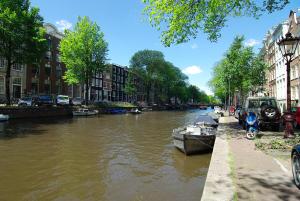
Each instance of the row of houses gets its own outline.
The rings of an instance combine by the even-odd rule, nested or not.
[[[63,35],[53,24],[46,23],[44,26],[46,30],[46,37],[48,45],[48,48],[40,63],[35,63],[24,65],[17,64],[12,67],[10,84],[11,82],[11,95],[12,99],[18,99],[26,96],[47,95],[51,95],[53,96],[61,94],[68,95],[74,98],[76,97],[85,98],[85,87],[81,85],[69,85],[64,81],[63,76],[66,70],[66,66],[60,61],[59,45],[60,41],[63,37]],[[93,78],[91,86],[89,90],[89,101],[127,101],[129,102],[144,101],[144,90],[142,81],[138,76],[134,76],[134,83],[137,89],[137,93],[134,95],[127,95],[125,92],[125,85],[128,79],[128,69],[126,66],[122,66],[115,64],[111,64],[108,70],[102,73],[96,73]],[[3,103],[5,100],[5,87],[6,61],[2,58],[0,58],[0,98]]]
[[[266,93],[270,96],[276,97],[280,107],[283,112],[286,108],[286,91],[287,82],[286,63],[281,53],[278,45],[276,42],[288,32],[292,33],[293,36],[300,36],[300,18],[295,11],[291,11],[288,19],[285,21],[275,26],[268,31],[263,41],[263,46],[260,53],[264,56],[264,60],[268,65],[268,69],[266,75],[267,81],[265,87]],[[300,99],[300,46],[298,46],[294,55],[294,59],[291,63],[290,67],[291,69],[290,73],[291,89],[291,94],[292,106],[296,106]]]

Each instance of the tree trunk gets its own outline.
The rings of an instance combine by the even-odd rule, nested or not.
[[[12,61],[11,63],[11,58],[9,58],[11,57],[7,58],[7,65],[6,74],[5,81],[6,93],[7,105],[11,105],[10,89],[10,83],[11,71]]]
[[[146,88],[147,92],[146,90],[147,96],[147,104],[149,104],[150,100],[150,86],[149,84]]]
[[[85,99],[86,105],[88,105],[89,99],[88,94],[89,96],[89,82],[87,78],[86,77],[85,90]]]

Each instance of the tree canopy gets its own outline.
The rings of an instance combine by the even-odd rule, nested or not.
[[[289,0],[265,0],[261,3],[255,0],[179,0],[142,0],[146,5],[144,13],[149,16],[150,23],[159,30],[162,30],[162,41],[165,46],[169,46],[174,43],[177,44],[186,42],[191,38],[196,38],[199,31],[201,31],[208,35],[208,39],[211,41],[216,41],[220,36],[220,31],[226,24],[229,17],[249,16],[257,18],[264,12],[272,13],[285,7],[285,5],[289,3]]]
[[[172,98],[176,104],[179,99],[183,103],[191,102],[194,103],[199,102],[208,103],[210,99],[209,99],[207,95],[197,87],[189,84],[188,82],[188,78],[179,68],[175,66],[170,62],[165,60],[162,52],[154,50],[142,50],[135,53],[132,57],[130,61],[130,72],[142,78],[146,89],[146,95],[148,103],[171,103]],[[126,85],[125,89],[128,93],[135,91],[134,86],[130,81],[133,78],[129,76],[130,77],[129,81]]]
[[[96,23],[91,21],[88,17],[79,17],[76,25],[75,26],[74,31],[65,30],[65,36],[60,43],[61,59],[66,65],[67,70],[63,78],[70,84],[75,84],[79,83],[85,86],[85,98],[87,104],[89,96],[88,95],[89,87],[92,81],[93,76],[104,71],[106,69],[106,65],[108,48],[108,44],[104,39],[104,35],[100,28]]]
[[[223,59],[216,64],[213,69],[213,76],[209,83],[215,95],[224,101],[230,92],[232,95],[237,89],[242,96],[246,94],[251,91],[253,92],[257,92],[258,88],[264,85],[265,81],[265,72],[267,65],[263,61],[263,60],[260,56],[255,54],[252,47],[245,47],[243,44],[244,40],[244,36],[237,36],[234,40],[230,47],[226,52]]]
[[[43,27],[43,18],[39,14],[39,9],[35,7],[31,7],[29,0],[0,0],[0,58],[4,58],[6,61],[6,77],[5,81],[6,91],[6,95],[7,103],[10,104],[11,95],[10,86],[10,81],[11,69],[13,65],[27,64],[28,63],[39,62],[45,52],[46,48],[45,30]]]

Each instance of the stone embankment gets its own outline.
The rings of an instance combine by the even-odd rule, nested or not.
[[[255,149],[255,142],[245,139],[245,131],[241,129],[236,120],[232,117],[222,117],[220,120],[220,126],[216,140],[211,160],[201,201],[229,201],[233,200],[262,201],[266,200],[279,201],[300,200],[300,192],[293,183],[291,168],[289,163],[283,163],[277,158],[266,154],[259,150]]]
[[[10,115],[9,116],[10,119],[29,118],[51,117],[57,117],[68,116],[72,116],[72,108],[70,107],[0,107],[0,114]]]

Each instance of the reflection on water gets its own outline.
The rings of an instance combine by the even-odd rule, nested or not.
[[[210,154],[190,156],[186,156],[173,147],[171,135],[172,129],[192,121],[202,111],[196,110],[188,112],[150,112],[139,115],[101,115],[97,117],[89,118],[57,119],[42,119],[29,121],[22,120],[0,123],[0,200],[108,200],[114,201],[123,200],[200,200],[210,159]]]

